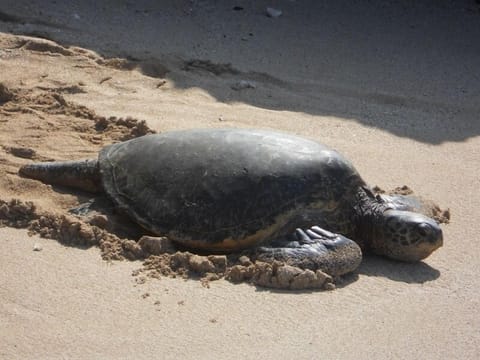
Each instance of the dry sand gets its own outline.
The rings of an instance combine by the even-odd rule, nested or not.
[[[347,155],[370,184],[390,188],[405,184],[451,211],[451,224],[443,225],[445,245],[422,263],[404,265],[368,255],[354,277],[334,291],[279,292],[218,280],[206,287],[197,281],[164,277],[157,279],[135,274],[142,264],[137,261],[102,261],[102,249],[66,246],[10,227],[0,228],[0,359],[70,358],[212,358],[371,358],[475,359],[480,356],[479,244],[480,126],[480,13],[475,1],[404,3],[391,2],[243,1],[214,1],[61,2],[0,1],[0,112],[0,200],[20,199],[33,202],[42,209],[59,215],[89,198],[87,194],[72,193],[17,176],[18,167],[33,160],[88,158],[94,156],[102,145],[148,132],[197,127],[257,127],[279,129],[319,140]],[[263,14],[267,5],[282,9],[282,16],[272,19]],[[242,82],[254,88],[235,89]]]

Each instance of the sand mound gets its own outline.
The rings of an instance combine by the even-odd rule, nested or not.
[[[156,132],[147,126],[145,120],[138,120],[130,117],[124,118],[98,116],[94,111],[84,106],[73,103],[65,100],[61,93],[76,93],[84,91],[79,85],[53,88],[43,87],[39,87],[32,89],[10,89],[0,82],[0,112],[7,116],[17,112],[22,113],[29,113],[37,115],[41,119],[45,119],[45,115],[60,115],[65,117],[77,119],[77,121],[70,122],[72,130],[86,134],[93,134],[88,139],[93,142],[98,142],[100,134],[112,140],[123,141]],[[93,120],[94,125],[80,121],[79,120],[83,119]],[[59,123],[56,128],[59,129],[60,125]]]

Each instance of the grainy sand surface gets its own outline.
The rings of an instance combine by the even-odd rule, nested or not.
[[[367,255],[353,280],[333,291],[279,292],[218,280],[205,287],[199,281],[167,278],[140,280],[131,273],[142,266],[139,261],[103,261],[99,249],[71,247],[8,227],[0,228],[0,359],[123,358],[203,359],[213,357],[279,359],[452,359],[476,359],[480,357],[479,277],[480,129],[480,8],[475,1],[434,1],[414,2],[378,1],[219,1],[103,1],[53,2],[0,0],[0,100],[0,200],[20,199],[33,202],[44,210],[61,213],[89,198],[84,194],[72,193],[17,176],[18,167],[34,160],[61,160],[93,157],[103,145],[136,135],[143,130],[115,122],[128,117],[144,121],[155,131],[204,127],[256,127],[282,130],[318,140],[340,151],[351,160],[367,182],[388,189],[405,184],[451,211],[451,223],[444,226],[444,246],[419,264],[402,264]],[[113,123],[99,130],[95,125],[95,117],[113,117]],[[269,18],[264,14],[267,6],[283,10],[279,18]],[[242,80],[253,88],[235,89]]]

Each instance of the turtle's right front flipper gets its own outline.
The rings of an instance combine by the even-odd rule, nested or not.
[[[41,181],[45,183],[65,186],[96,193],[104,191],[101,184],[98,161],[93,159],[74,161],[51,162],[35,163],[22,166],[19,171],[20,175]]]
[[[306,230],[297,229],[293,235],[273,240],[266,246],[256,248],[256,259],[269,262],[276,260],[284,262],[289,265],[296,266],[300,268],[314,270],[320,270],[332,276],[337,276],[349,273],[353,271],[359,266],[362,259],[362,253],[360,247],[353,241],[341,235],[332,233],[316,226]]]

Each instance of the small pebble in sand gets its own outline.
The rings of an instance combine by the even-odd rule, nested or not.
[[[164,237],[160,237],[142,236],[138,242],[138,244],[142,249],[144,251],[149,254],[156,255],[167,253],[174,253],[176,250],[172,242],[168,238]]]
[[[33,246],[33,251],[42,251],[43,249],[43,248],[40,243],[35,243]]]
[[[281,10],[269,7],[266,8],[266,13],[268,17],[277,18],[282,15],[282,11]]]

